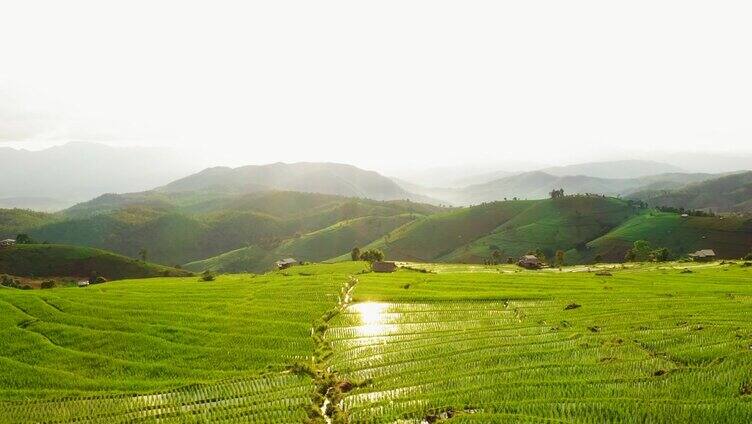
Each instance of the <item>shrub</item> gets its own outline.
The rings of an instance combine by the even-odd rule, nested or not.
[[[106,283],[108,280],[105,278],[101,276],[97,276],[94,281],[93,284],[99,284]]]
[[[669,249],[664,247],[665,248],[660,248],[653,251],[652,251],[650,255],[651,259],[657,262],[665,262],[669,260],[670,258],[670,253]]]
[[[55,287],[55,282],[51,280],[49,280],[41,283],[41,289],[51,289]]]
[[[216,277],[215,273],[211,270],[207,270],[202,273],[202,274],[200,278],[201,281],[207,282],[214,281]]]
[[[361,255],[360,249],[358,247],[354,247],[351,252],[351,259],[352,261],[356,261],[360,259]]]

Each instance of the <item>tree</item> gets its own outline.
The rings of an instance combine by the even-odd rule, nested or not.
[[[147,258],[147,250],[144,248],[143,248],[138,251],[139,256],[143,262],[146,262]]]
[[[557,190],[556,189],[552,190],[549,194],[551,199],[562,198],[564,197],[564,192],[563,188],[561,188]]]
[[[651,255],[652,251],[651,246],[649,242],[645,240],[638,240],[634,242],[632,249],[630,249],[625,257],[625,261],[645,261],[651,259]]]
[[[556,265],[560,267],[564,265],[564,260],[565,252],[562,250],[557,250],[555,255]]]
[[[19,244],[32,244],[34,243],[33,239],[27,234],[23,233],[22,234],[18,234],[16,237],[16,243]]]
[[[492,253],[493,263],[494,265],[497,264],[501,263],[502,256],[502,252],[498,249],[494,249],[494,250]]]
[[[529,254],[532,254],[538,258],[540,262],[547,262],[547,256],[544,251],[540,248],[539,248],[534,252]]]
[[[354,247],[351,252],[351,259],[352,261],[356,261],[360,259],[361,255],[360,249],[358,247]]]
[[[363,251],[360,255],[360,259],[371,263],[384,260],[384,253],[377,249],[370,249]]]

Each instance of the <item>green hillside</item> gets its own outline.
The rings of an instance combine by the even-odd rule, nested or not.
[[[366,247],[382,249],[388,258],[393,259],[416,261],[430,261],[435,260],[449,253],[455,249],[486,235],[494,229],[511,219],[535,203],[534,201],[508,201],[504,202],[494,202],[438,214],[431,215],[399,228]]]
[[[510,257],[515,259],[530,251],[542,250],[548,258],[552,258],[557,250],[567,250],[582,246],[589,241],[602,235],[625,221],[636,213],[636,208],[629,203],[618,199],[593,196],[570,196],[562,198],[540,201],[535,203],[485,236],[471,242],[438,259],[447,262],[466,262],[477,263],[491,258],[493,251],[499,251],[503,260]]]
[[[224,272],[262,272],[270,270],[276,260],[287,257],[293,257],[302,261],[320,261],[333,257],[349,253],[353,247],[365,245],[399,227],[414,220],[416,216],[412,214],[403,214],[392,216],[371,216],[342,221],[329,227],[286,240],[274,249],[268,250],[255,246],[251,246],[224,253],[220,255],[204,260],[192,262],[183,266],[187,269],[197,271],[208,269]]]
[[[732,259],[741,257],[752,251],[752,220],[740,217],[693,217],[683,218],[678,213],[664,213],[640,208],[636,202],[607,197],[575,195],[556,199],[496,202],[430,215],[398,228],[365,247],[382,249],[391,260],[475,263],[515,260],[527,252],[542,250],[549,260],[553,259],[557,250],[565,250],[565,261],[570,264],[589,263],[600,254],[605,260],[621,262],[635,240],[647,240],[655,247],[668,247],[675,258],[702,249],[714,249],[720,258]],[[347,260],[349,255],[340,255],[332,260]]]
[[[752,349],[752,269],[741,264],[637,264],[625,270],[609,265],[610,277],[570,268],[540,272],[520,270],[513,266],[470,266],[432,267],[434,274],[402,270],[392,274],[367,273],[364,263],[304,266],[270,274],[221,276],[209,283],[194,277],[118,281],[91,289],[63,288],[42,291],[0,290],[0,422],[19,423],[54,422],[183,422],[324,423],[462,422],[467,423],[550,422],[603,423],[744,423],[752,416]]]
[[[612,231],[588,243],[586,250],[567,252],[567,257],[579,262],[589,262],[597,255],[601,255],[605,261],[622,261],[625,254],[637,240],[647,240],[655,247],[668,247],[674,255],[680,256],[702,249],[713,249],[720,258],[740,258],[752,251],[752,220],[738,217],[698,217],[694,216],[684,217],[674,213],[664,213],[652,211],[634,217]]]
[[[204,196],[199,193],[185,193],[169,194],[150,192],[128,195],[107,195],[77,206],[60,214],[54,222],[34,226],[28,230],[36,240],[95,247],[109,250],[129,256],[136,256],[142,249],[146,249],[150,260],[160,263],[174,265],[200,260],[248,246],[257,246],[270,252],[287,240],[331,226],[341,221],[370,216],[387,217],[409,214],[417,216],[442,210],[438,207],[406,201],[377,201],[311,193],[279,192]]]
[[[37,212],[24,209],[0,209],[0,239],[14,238],[20,233],[25,232],[49,222],[53,219],[53,215],[42,212]]]
[[[162,276],[182,276],[188,273],[184,271],[141,261],[98,249],[76,246],[45,244],[33,244],[31,245],[20,245],[0,249],[0,274],[6,274],[25,277],[89,277],[93,273],[111,280],[129,278],[144,278]]]

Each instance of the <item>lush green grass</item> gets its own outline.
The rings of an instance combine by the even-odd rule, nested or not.
[[[28,244],[0,249],[0,273],[28,277],[89,277],[94,273],[109,279],[142,278],[162,276],[184,276],[188,274],[186,271],[142,261],[98,249],[76,246],[45,244]]]
[[[159,414],[181,423],[190,418],[210,421],[241,418],[255,422],[300,422],[310,401],[312,382],[310,377],[291,375],[284,370],[294,362],[310,362],[315,347],[311,335],[311,325],[337,302],[339,292],[349,273],[364,270],[362,262],[309,268],[305,275],[276,273],[265,276],[222,276],[211,282],[201,282],[197,277],[121,281],[85,288],[68,288],[40,291],[0,290],[0,422],[52,421],[85,418],[98,422],[125,421],[126,417],[145,419]]]
[[[745,388],[752,380],[752,270],[735,265],[694,268],[691,274],[680,273],[681,265],[659,268],[615,270],[612,277],[600,277],[590,273],[452,273],[426,274],[402,271],[386,277],[374,274],[360,275],[353,303],[327,333],[335,353],[330,363],[344,379],[373,379],[373,384],[348,394],[344,404],[352,422],[391,422],[401,419],[417,419],[451,409],[457,416],[450,422],[748,422],[752,415],[752,400]],[[574,302],[581,307],[567,309]]]
[[[298,266],[260,276],[243,275],[221,276],[214,282],[199,282],[197,277],[123,281],[87,288],[40,291],[0,290],[0,421],[13,422],[85,420],[95,422],[155,421],[180,422],[302,422],[320,405],[322,388],[332,396],[340,393],[349,423],[417,421],[451,411],[451,422],[748,422],[752,416],[752,335],[752,268],[737,264],[658,264],[602,265],[612,276],[598,276],[582,267],[534,272],[513,267],[441,264],[409,264],[429,272],[403,269],[391,274],[369,273],[363,262]],[[313,373],[286,371],[295,362],[308,364]],[[346,381],[357,384],[351,391],[337,389]]]

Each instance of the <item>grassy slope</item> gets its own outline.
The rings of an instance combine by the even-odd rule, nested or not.
[[[65,219],[33,229],[30,234],[38,240],[103,248],[130,256],[136,256],[141,249],[146,248],[152,260],[171,265],[200,260],[253,244],[270,251],[287,239],[327,227],[343,220],[367,216],[393,216],[413,213],[418,214],[437,212],[437,207],[410,202],[398,201],[381,202],[327,195],[287,192],[256,193],[247,195],[210,196],[208,200],[199,193],[182,193],[171,195],[150,192],[124,196],[108,195],[75,207],[62,215]]]
[[[476,263],[491,257],[491,253],[496,249],[500,250],[504,257],[517,258],[529,251],[541,248],[551,258],[557,249],[568,250],[585,243],[606,233],[626,220],[637,211],[626,202],[613,198],[578,196],[570,196],[563,198],[536,202],[516,216],[498,227],[488,235],[459,248],[440,258],[444,262],[467,262]]]
[[[415,219],[416,215],[408,214],[391,216],[371,216],[342,221],[329,227],[287,240],[274,249],[269,250],[254,246],[239,249],[216,256],[205,260],[192,262],[183,266],[187,269],[198,271],[209,269],[225,272],[261,272],[269,270],[275,261],[281,258],[290,257],[305,261],[320,261],[349,252],[353,247],[364,245],[400,226]]]
[[[567,252],[567,256],[575,261],[584,262],[591,261],[595,255],[600,254],[606,261],[621,261],[629,248],[638,240],[647,240],[655,247],[668,247],[676,256],[702,249],[714,249],[720,258],[739,258],[752,251],[752,222],[744,219],[732,217],[692,217],[682,218],[679,214],[652,212],[647,212],[634,217],[609,233],[590,242],[585,252]]]
[[[535,201],[507,201],[488,203],[473,207],[460,209],[438,214],[431,215],[399,228],[366,247],[382,249],[389,259],[424,261],[431,261],[449,253],[455,249],[487,234],[495,228],[514,217],[532,205]]]
[[[14,247],[0,249],[0,273],[27,277],[64,276],[89,277],[93,271],[108,279],[139,278],[162,276],[175,276],[186,275],[185,271],[141,261],[98,249],[77,246],[42,244],[34,245],[18,245]]]

